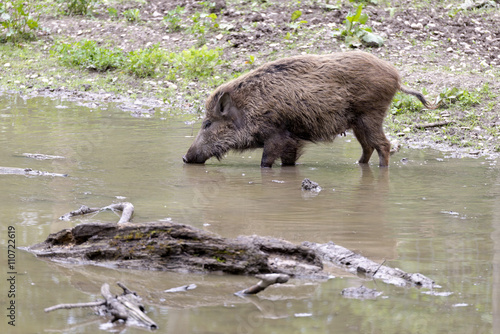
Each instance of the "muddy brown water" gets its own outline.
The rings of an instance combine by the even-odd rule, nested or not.
[[[453,159],[446,153],[430,150],[403,150],[392,157],[390,169],[379,169],[375,164],[363,169],[354,163],[362,151],[354,136],[340,137],[332,144],[309,145],[298,166],[265,170],[259,168],[261,150],[230,154],[223,161],[211,160],[204,166],[183,165],[182,158],[199,126],[199,122],[191,125],[188,118],[161,116],[135,118],[111,104],[91,108],[59,99],[38,98],[22,99],[19,95],[0,95],[0,166],[30,168],[58,173],[68,173],[69,177],[29,177],[17,175],[0,175],[0,202],[1,250],[0,333],[93,333],[100,331],[146,332],[142,328],[109,326],[106,319],[96,316],[88,309],[61,310],[45,314],[42,309],[60,303],[88,302],[100,298],[100,286],[107,281],[115,293],[120,292],[115,282],[120,281],[143,296],[149,316],[159,325],[161,333],[441,333],[500,333],[500,172],[496,161],[483,159]],[[257,282],[254,278],[228,275],[134,271],[78,264],[60,264],[39,259],[21,249],[15,251],[15,297],[9,297],[8,226],[14,226],[16,247],[24,247],[43,241],[49,234],[85,221],[118,221],[115,213],[103,213],[69,221],[59,221],[58,217],[83,205],[102,206],[122,200],[131,201],[136,207],[135,222],[170,219],[229,237],[253,234],[279,237],[298,243],[306,240],[318,242],[333,241],[373,259],[410,272],[419,272],[434,279],[441,288],[432,291],[392,286],[348,275],[340,270],[335,278],[322,282],[292,279],[289,283],[270,288],[257,296],[243,299],[232,294]],[[341,297],[341,289],[362,285],[384,292],[378,299],[363,301]],[[300,191],[301,181],[306,177],[320,184],[322,191],[316,195]],[[65,160],[36,160],[23,157],[22,153],[39,153],[64,156]],[[173,294],[163,290],[191,283],[198,284],[196,289]],[[15,303],[15,327],[8,324],[7,309],[13,299]]]

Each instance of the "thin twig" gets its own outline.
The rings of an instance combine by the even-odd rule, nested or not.
[[[445,126],[451,124],[455,123],[455,121],[440,121],[442,122],[424,123],[419,123],[414,125],[413,128],[425,129],[428,128]]]
[[[372,275],[372,276],[376,276],[375,275],[381,267],[385,264],[386,260],[385,258],[384,260],[374,272]]]

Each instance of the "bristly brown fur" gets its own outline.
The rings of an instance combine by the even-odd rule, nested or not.
[[[359,163],[368,163],[373,151],[377,150],[381,166],[387,166],[389,161],[390,144],[383,132],[382,125],[387,110],[395,94],[399,90],[416,96],[424,105],[429,106],[423,95],[401,86],[398,71],[390,64],[368,53],[355,51],[325,55],[305,55],[286,58],[268,63],[217,88],[206,101],[206,119],[210,121],[211,126],[202,130],[184,158],[185,162],[195,162],[202,163],[211,156],[221,156],[230,149],[242,150],[259,147],[264,147],[261,167],[270,167],[279,157],[284,165],[294,165],[305,142],[330,141],[351,128],[364,150]]]

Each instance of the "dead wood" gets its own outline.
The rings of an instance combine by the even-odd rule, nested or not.
[[[44,171],[34,170],[30,168],[26,168],[6,167],[0,167],[0,175],[15,175],[36,176],[44,176],[61,177],[65,177],[69,176],[67,174],[63,174],[47,172]]]
[[[174,223],[170,222],[133,223],[119,225],[111,223],[86,223],[52,234],[42,243],[32,246],[28,250],[40,257],[69,262],[84,262],[102,265],[138,269],[202,272],[206,273],[216,271],[234,274],[254,275],[259,274],[283,274],[295,277],[326,279],[330,276],[329,267],[339,267],[353,274],[362,274],[369,278],[380,279],[387,283],[403,286],[405,285],[432,288],[434,282],[423,275],[416,273],[409,273],[377,263],[332,242],[322,244],[307,242],[297,245],[281,239],[257,236],[241,236],[235,239],[229,239],[186,225]]]
[[[256,275],[257,278],[262,279],[258,283],[248,288],[234,294],[238,295],[242,294],[243,295],[247,295],[256,294],[264,290],[271,285],[279,283],[286,283],[291,277],[285,274],[266,274],[264,275]]]
[[[157,329],[158,327],[155,322],[145,315],[144,310],[144,306],[141,302],[141,298],[134,292],[130,290],[120,282],[116,282],[123,290],[122,295],[118,296],[111,294],[109,285],[106,283],[101,286],[101,294],[104,298],[104,300],[86,303],[68,304],[60,304],[45,309],[44,312],[50,312],[59,309],[67,309],[87,307],[98,307],[98,314],[108,314],[112,316],[111,322],[122,320],[126,322],[132,320],[133,323],[153,329]]]
[[[79,209],[65,214],[58,219],[63,220],[68,220],[72,217],[82,215],[109,210],[114,211],[122,211],[122,214],[118,224],[126,223],[129,222],[134,212],[134,207],[132,203],[126,202],[117,203],[113,204],[100,208],[92,208],[82,205]]]
[[[423,129],[435,127],[439,127],[444,126],[455,123],[454,121],[439,121],[441,122],[425,123],[418,123],[412,126],[414,127],[412,128]]]
[[[44,312],[51,312],[60,309],[68,309],[79,308],[92,307],[96,307],[104,305],[106,302],[105,300],[102,300],[98,301],[85,303],[65,304],[60,304],[50,307],[44,309]]]

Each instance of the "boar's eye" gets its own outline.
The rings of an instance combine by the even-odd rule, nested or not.
[[[209,120],[205,120],[202,125],[202,128],[205,129],[206,129],[211,126],[212,122]]]

